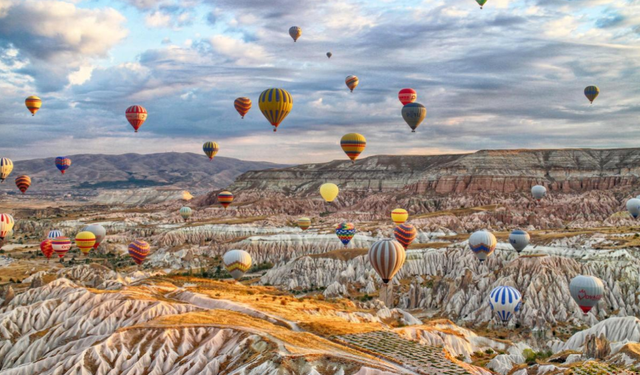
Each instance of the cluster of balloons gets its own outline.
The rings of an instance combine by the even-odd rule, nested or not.
[[[76,234],[75,241],[76,246],[84,255],[88,255],[91,249],[97,249],[106,236],[106,230],[101,224],[91,224],[82,229],[83,230]],[[70,238],[65,236],[61,230],[54,229],[49,231],[45,240],[41,242],[40,247],[41,251],[48,261],[54,252],[55,252],[61,260],[71,248],[72,242]]]

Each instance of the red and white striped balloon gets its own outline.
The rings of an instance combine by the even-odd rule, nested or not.
[[[125,113],[127,119],[136,132],[138,132],[138,130],[146,120],[148,115],[146,109],[139,105],[134,105],[129,107],[128,107]]]

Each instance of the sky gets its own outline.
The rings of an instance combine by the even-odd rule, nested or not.
[[[640,139],[640,0],[488,0],[482,11],[474,0],[269,0],[0,0],[0,156],[16,160],[84,153],[122,154],[126,153],[201,152],[203,142],[214,141],[220,145],[218,156],[292,164],[320,162],[346,158],[339,145],[341,136],[354,131],[367,137],[367,147],[361,157],[379,154],[440,154],[496,149],[592,147],[638,147]],[[263,90],[274,87],[285,89],[293,95],[293,109],[275,133],[258,108],[257,98]],[[406,87],[417,89],[419,102],[427,108],[427,118],[413,134],[402,118],[397,92]],[[146,107],[149,118],[136,135],[126,120],[124,110],[133,103]],[[255,103],[243,121],[232,106],[235,97],[247,96]],[[43,99],[43,107],[33,118],[24,105],[25,97],[36,94]],[[582,94],[587,85],[598,85],[601,93],[592,106]],[[347,75],[358,75],[361,84],[351,94],[343,81]],[[301,27],[303,34],[295,44],[287,32],[294,25]]]

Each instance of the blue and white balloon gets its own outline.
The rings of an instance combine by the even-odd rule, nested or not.
[[[513,248],[519,253],[523,250],[528,246],[530,240],[530,236],[527,232],[522,230],[516,229],[511,232],[509,236],[509,241]]]
[[[490,255],[492,255],[496,247],[497,243],[496,237],[491,233],[485,230],[481,230],[475,232],[470,236],[468,241],[470,249],[472,250],[479,260],[481,262],[485,261]]]
[[[503,324],[507,324],[516,312],[520,311],[522,297],[520,292],[514,288],[509,286],[498,286],[491,291],[490,300],[491,309],[502,322]]]
[[[64,236],[63,232],[59,230],[52,230],[48,232],[47,239],[53,239]]]

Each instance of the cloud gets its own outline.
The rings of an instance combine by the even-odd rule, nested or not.
[[[239,65],[259,64],[263,64],[267,54],[263,47],[254,43],[248,42],[223,35],[216,35],[208,39],[214,51],[234,61]]]

